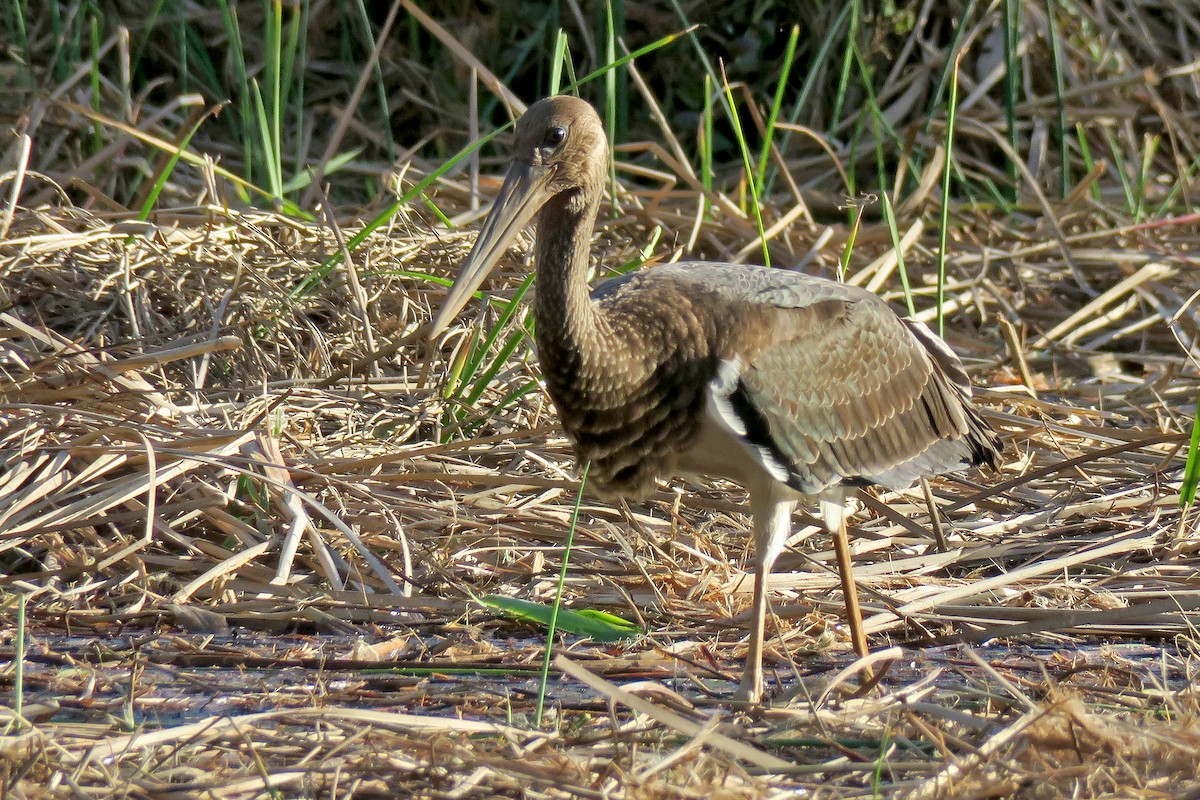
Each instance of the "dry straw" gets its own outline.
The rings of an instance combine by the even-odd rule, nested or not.
[[[537,632],[491,615],[469,599],[492,591],[540,601],[551,597],[578,481],[516,313],[487,355],[514,343],[470,403],[443,389],[497,315],[481,304],[433,348],[396,344],[423,323],[471,241],[472,206],[466,176],[438,181],[437,202],[457,228],[407,206],[350,252],[365,216],[334,208],[314,222],[224,201],[228,188],[213,162],[179,171],[151,217],[141,222],[86,179],[137,139],[126,124],[82,167],[57,150],[55,136],[10,139],[0,232],[0,616],[14,628],[17,592],[30,597],[24,676],[0,664],[0,695],[22,692],[21,715],[0,708],[0,790],[19,796],[247,797],[278,796],[768,797],[1173,797],[1196,796],[1200,533],[1177,501],[1197,387],[1200,275],[1195,217],[1139,217],[1112,169],[1092,169],[1066,197],[1041,192],[1007,217],[959,204],[947,256],[947,337],[981,387],[980,402],[1008,445],[1001,474],[935,481],[936,526],[922,490],[866,495],[852,523],[857,574],[874,643],[927,645],[900,651],[874,692],[856,698],[842,632],[832,549],[817,525],[800,525],[771,582],[779,631],[767,653],[777,706],[749,716],[719,703],[741,658],[748,587],[744,500],[731,486],[665,487],[644,503],[622,508],[585,499],[566,582],[567,601],[628,616],[650,631],[643,640],[605,648],[563,639],[562,682],[552,686],[553,727],[538,730],[532,719],[542,647]],[[632,263],[660,228],[659,261],[692,254],[731,259],[761,251],[757,228],[732,195],[704,188],[661,112],[659,135],[622,153],[621,216],[605,222],[596,243],[606,265]],[[1152,175],[1174,175],[1189,194],[1195,111],[1172,109],[1142,77],[1137,48],[1120,38],[1120,76],[1078,76],[1069,93],[1071,119],[1154,117],[1173,143],[1149,156]],[[764,209],[763,233],[774,261],[832,275],[845,255],[847,225],[811,222],[822,198],[799,193]],[[932,154],[898,211],[898,237],[921,317],[932,320],[936,187],[945,160],[938,128],[917,136]],[[963,72],[956,164],[970,175],[989,175],[1001,110],[984,90],[1000,78],[983,69]],[[867,220],[857,235],[846,279],[904,302],[888,227]],[[86,135],[97,116],[54,95],[30,103],[44,134]],[[787,161],[793,176],[847,175],[844,137]],[[490,284],[493,301],[512,297],[526,276],[519,252]],[[899,70],[881,97],[898,121],[914,107]],[[346,263],[301,300],[290,293],[333,253]],[[408,158],[403,179],[409,186],[436,166]],[[1142,187],[1152,204],[1169,200],[1154,179]],[[1190,81],[1195,65],[1179,63],[1169,78]],[[3,633],[1,663],[15,639]]]

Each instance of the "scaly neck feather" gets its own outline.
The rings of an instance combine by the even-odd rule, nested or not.
[[[537,289],[534,307],[540,359],[550,365],[579,356],[584,349],[599,347],[596,313],[591,303],[587,277],[591,241],[598,209],[598,201],[587,198],[579,191],[561,193],[551,198],[539,213],[536,240]]]

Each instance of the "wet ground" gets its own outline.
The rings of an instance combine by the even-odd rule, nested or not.
[[[487,653],[446,640],[411,639],[391,657],[379,657],[379,647],[399,640],[333,636],[191,636],[125,632],[110,638],[78,636],[32,636],[26,650],[23,699],[27,715],[41,723],[112,723],[114,716],[127,726],[168,727],[215,716],[233,716],[267,710],[328,705],[464,716],[503,722],[523,713],[537,697],[541,667],[540,642],[516,639],[489,643]],[[1059,646],[977,647],[951,646],[902,652],[880,680],[879,691],[892,694],[924,680],[933,686],[931,699],[945,706],[964,707],[1023,692],[1035,701],[1052,689],[1073,689],[1095,696],[1157,695],[1186,689],[1195,670],[1188,652],[1171,643],[1099,642]],[[639,646],[623,648],[573,647],[568,654],[581,665],[615,683],[654,681],[700,707],[719,704],[732,693],[737,664],[701,665],[650,652]],[[796,673],[775,667],[771,695],[802,704],[820,695],[837,673],[853,661],[848,655],[805,656],[797,660]],[[605,711],[609,700],[552,671],[547,702],[564,709]],[[8,705],[14,689],[11,645],[0,652],[0,688]]]

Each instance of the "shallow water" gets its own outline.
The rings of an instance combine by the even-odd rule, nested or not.
[[[40,715],[38,723],[112,723],[114,716],[128,726],[168,727],[213,717],[280,709],[337,706],[464,716],[502,721],[522,712],[538,695],[542,643],[516,639],[491,642],[492,651],[483,656],[449,652],[436,638],[417,642],[422,658],[374,661],[350,655],[362,652],[363,638],[342,636],[167,636],[127,631],[115,637],[34,636],[28,644],[25,671],[24,705]],[[1103,694],[1174,692],[1189,687],[1189,653],[1165,643],[1121,641],[1064,646],[974,647],[974,653],[991,667],[983,669],[961,645],[903,651],[879,683],[882,693],[898,692],[932,675],[934,690],[927,700],[961,708],[1010,694],[997,675],[1034,699],[1050,685]],[[728,697],[734,685],[693,665],[664,658],[647,667],[638,661],[642,648],[573,648],[570,657],[618,685],[642,680],[660,684],[698,705],[713,705]],[[777,665],[769,674],[772,697],[818,697],[838,671],[854,661],[849,655],[825,654],[797,658],[796,674]],[[549,704],[566,709],[607,709],[607,698],[553,673],[548,688]],[[1,692],[12,693],[12,672],[2,660]],[[724,663],[725,675],[737,678],[739,665]]]

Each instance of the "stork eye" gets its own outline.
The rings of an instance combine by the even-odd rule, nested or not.
[[[544,137],[544,145],[550,147],[558,147],[564,140],[567,133],[566,129],[560,126],[555,126],[546,130]]]

